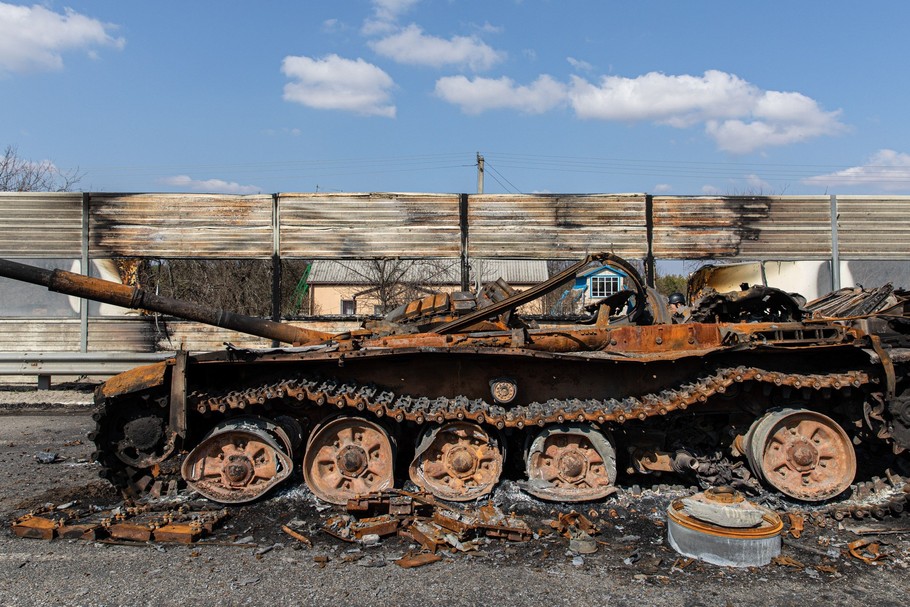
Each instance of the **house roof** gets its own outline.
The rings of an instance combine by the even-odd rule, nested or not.
[[[336,261],[322,260],[313,262],[308,280],[308,284],[365,285],[375,284],[383,279],[435,285],[460,285],[461,273],[459,261],[450,259],[416,260],[387,259],[383,260],[354,260]],[[512,285],[535,284],[548,279],[547,262],[542,260],[520,260],[474,259],[471,263],[471,280],[479,273],[480,282],[484,283],[501,278]]]

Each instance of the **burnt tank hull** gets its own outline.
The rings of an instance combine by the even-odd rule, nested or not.
[[[589,257],[532,290],[516,294],[501,285],[475,296],[434,296],[409,304],[383,320],[351,333],[329,335],[159,299],[139,290],[58,272],[35,275],[17,265],[0,264],[0,273],[103,301],[148,308],[250,332],[295,345],[280,349],[187,353],[115,376],[97,389],[94,440],[102,475],[132,495],[173,492],[186,485],[220,504],[255,501],[283,483],[304,484],[319,498],[334,504],[410,481],[441,499],[464,502],[488,496],[503,479],[514,478],[526,492],[545,500],[576,502],[601,499],[643,475],[663,475],[704,487],[723,484],[752,492],[763,487],[801,501],[823,501],[842,495],[865,468],[906,467],[910,440],[909,342],[907,297],[877,298],[860,316],[820,315],[783,292],[761,286],[726,295],[708,291],[689,308],[674,312],[642,282],[632,266],[609,253]],[[547,329],[521,319],[516,308],[568,282],[593,263],[620,267],[631,288],[604,299],[576,324]]]

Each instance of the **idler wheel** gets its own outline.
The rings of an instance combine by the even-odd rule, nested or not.
[[[124,424],[121,431],[122,435],[117,442],[115,452],[118,459],[126,464],[135,468],[147,468],[161,462],[174,450],[174,437],[165,431],[165,421],[158,415],[151,414],[133,418]]]
[[[215,427],[200,444],[188,454],[181,467],[181,474],[190,486],[208,499],[221,503],[243,503],[257,499],[289,476],[293,468],[291,440],[283,428],[263,418],[250,416],[228,420]]]
[[[530,443],[525,458],[528,480],[522,484],[524,490],[542,499],[557,501],[576,502],[603,498],[615,491],[616,467],[615,448],[610,437],[590,426],[581,424],[562,424],[545,428]]]
[[[303,471],[306,484],[315,495],[324,501],[335,504],[346,504],[348,500],[357,496],[379,491],[391,487],[394,482],[395,449],[389,435],[381,425],[359,417],[338,417],[317,427],[310,436],[303,461]]]
[[[822,414],[808,410],[791,408],[770,411],[754,423],[745,437],[744,445],[747,458],[754,474],[787,496],[804,501],[821,501],[837,496],[850,486],[856,474],[856,456],[851,442],[845,431],[832,419]]]
[[[439,498],[452,501],[467,501],[477,499],[491,492],[498,481],[502,471],[504,456],[498,439],[491,436],[479,424],[460,421],[425,428],[417,445],[414,458],[409,468],[410,478],[415,484]]]

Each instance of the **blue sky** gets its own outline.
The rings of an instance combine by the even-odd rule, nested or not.
[[[79,188],[94,191],[203,191],[233,193],[335,191],[475,192],[475,153],[486,157],[486,192],[646,192],[656,194],[910,194],[910,135],[907,117],[910,2],[777,1],[749,2],[354,0],[335,2],[92,2],[51,0],[40,4],[0,3],[0,146],[15,145],[22,157],[84,172]]]

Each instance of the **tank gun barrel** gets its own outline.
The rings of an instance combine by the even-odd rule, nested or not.
[[[7,260],[0,259],[0,276],[42,286],[51,291],[133,309],[143,309],[241,332],[289,344],[302,344],[322,341],[332,338],[330,334],[301,328],[290,325],[222,310],[155,294],[143,289],[61,270],[49,270]]]

